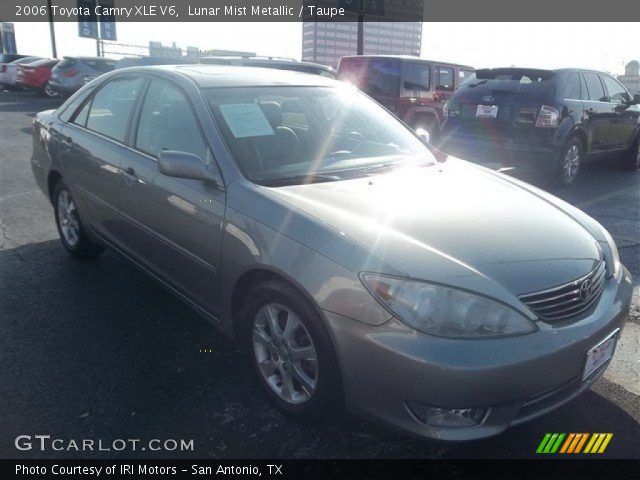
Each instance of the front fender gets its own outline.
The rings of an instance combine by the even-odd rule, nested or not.
[[[258,221],[233,209],[228,206],[227,210],[221,250],[221,271],[220,298],[225,299],[221,313],[220,326],[227,334],[233,334],[232,303],[233,293],[239,279],[246,273],[253,270],[260,270],[270,272],[280,276],[291,283],[306,295],[309,300],[319,309],[334,312],[371,325],[381,325],[390,319],[390,314],[377,303],[361,284],[357,273],[330,259],[317,251]]]

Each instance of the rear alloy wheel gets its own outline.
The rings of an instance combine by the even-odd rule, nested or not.
[[[104,247],[92,241],[88,236],[84,230],[79,216],[75,202],[68,188],[61,179],[56,185],[54,192],[53,199],[56,223],[62,244],[71,255],[78,258],[87,259],[95,258],[104,251]]]
[[[55,90],[49,85],[48,84],[44,87],[43,92],[47,97],[51,98],[55,98],[59,96],[59,92]]]
[[[572,138],[567,144],[560,155],[555,174],[557,182],[562,186],[568,186],[574,183],[574,182],[577,177],[583,162],[583,149],[581,141],[577,138]]]

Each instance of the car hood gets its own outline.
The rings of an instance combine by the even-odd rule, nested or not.
[[[445,162],[432,165],[400,168],[386,174],[333,182],[291,186],[269,189],[276,197],[362,245],[411,277],[477,289],[473,286],[479,278],[499,284],[513,295],[532,292],[559,285],[582,276],[593,269],[602,256],[596,240],[580,223],[552,203],[516,185],[500,174],[486,171],[461,160],[450,158]]]

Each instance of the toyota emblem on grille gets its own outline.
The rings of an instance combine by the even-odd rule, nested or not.
[[[582,300],[586,300],[590,295],[592,290],[592,283],[591,279],[587,279],[582,282],[582,283],[579,288],[579,295]]]

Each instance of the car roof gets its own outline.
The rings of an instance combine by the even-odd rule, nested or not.
[[[201,88],[224,87],[269,86],[331,86],[340,85],[338,81],[322,76],[294,71],[271,69],[256,67],[198,64],[186,64],[182,65],[163,65],[132,67],[120,70],[118,72],[152,72],[163,73],[176,78],[188,77]]]
[[[199,59],[205,61],[201,63],[208,64],[206,60],[215,61],[235,61],[246,62],[248,65],[253,64],[270,65],[268,64],[279,65],[294,65],[314,67],[320,69],[330,72],[336,72],[332,67],[316,63],[304,61],[299,61],[294,59],[277,57],[245,56],[206,56]]]
[[[115,61],[114,59],[105,57],[82,56],[65,56],[62,58],[66,59],[83,61],[87,60],[88,61]]]
[[[468,65],[427,59],[409,55],[354,55],[350,56],[344,56],[340,59],[370,58],[395,59],[413,61],[425,63],[430,63],[440,65],[454,66],[463,68],[474,69],[474,67]]]
[[[571,73],[578,73],[582,72],[602,74],[612,76],[609,73],[588,68],[583,68],[571,67],[555,69],[545,69],[522,67],[499,67],[495,68],[477,69],[478,72],[485,71],[506,71],[504,72],[513,71],[528,71],[542,73],[548,72],[554,74],[552,75]]]

